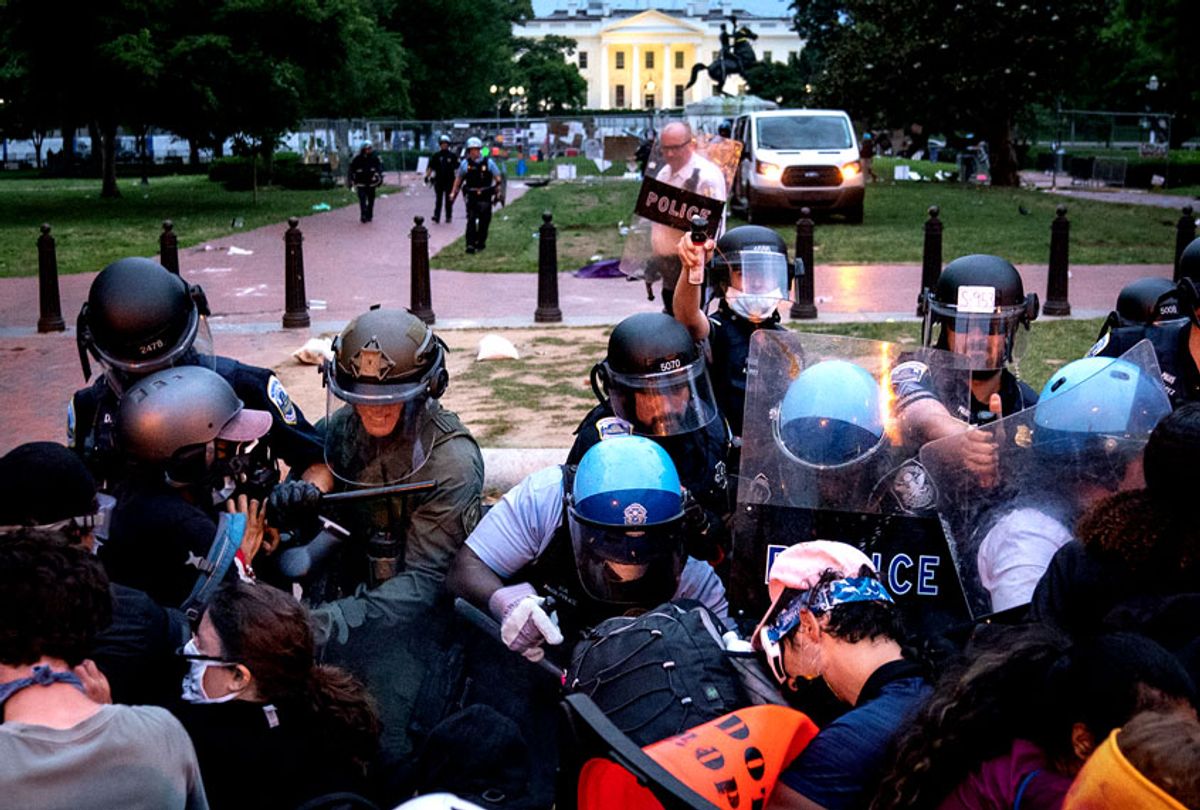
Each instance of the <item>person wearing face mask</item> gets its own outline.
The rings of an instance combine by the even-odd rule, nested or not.
[[[778,234],[763,226],[747,225],[730,230],[719,241],[696,245],[687,234],[678,243],[678,254],[683,267],[674,300],[675,317],[686,327],[695,341],[705,341],[710,373],[718,404],[728,420],[735,438],[741,436],[746,390],[746,377],[751,335],[759,329],[782,329],[777,307],[788,298],[792,276],[786,244]],[[702,280],[705,256],[712,251],[707,267],[708,284],[718,298],[717,312],[706,316],[702,303]]]
[[[896,606],[867,556],[849,544],[819,540],[793,545],[777,556],[769,571],[769,591],[773,602],[752,637],[752,645],[765,656],[769,669],[778,681],[794,690],[801,681],[822,678],[835,697],[854,708],[824,727],[797,758],[785,769],[770,799],[769,810],[821,808],[837,810],[862,806],[877,786],[891,741],[908,716],[916,712],[932,690],[919,665],[906,659],[900,647],[904,637]]]
[[[223,586],[208,605],[194,636],[180,652],[190,667],[181,687],[185,705],[176,710],[194,743],[209,801],[214,808],[237,807],[292,808],[328,794],[367,793],[366,773],[376,751],[380,723],[363,686],[339,668],[314,664],[314,644],[307,611],[289,595],[270,587],[237,582]],[[237,756],[230,757],[230,743],[237,745]]]

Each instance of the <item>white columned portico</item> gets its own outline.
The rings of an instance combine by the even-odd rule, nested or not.
[[[635,43],[632,46],[632,62],[631,83],[629,103],[629,109],[642,109],[642,91],[640,77],[640,71],[641,49],[639,45]]]
[[[612,107],[612,103],[609,79],[609,62],[610,56],[608,44],[602,42],[600,49],[599,90],[599,97],[597,107],[600,109],[608,109]]]
[[[669,108],[674,106],[674,89],[672,76],[673,62],[672,64],[673,55],[671,47],[665,43],[662,48],[662,93],[660,107]]]

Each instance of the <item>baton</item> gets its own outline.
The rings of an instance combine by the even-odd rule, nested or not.
[[[321,494],[321,504],[330,503],[349,502],[397,495],[433,491],[438,483],[435,479],[417,482],[379,486],[335,493]]]
[[[483,633],[503,645],[501,634],[501,626],[496,620],[462,597],[456,597],[455,602],[455,608],[456,612]],[[560,687],[566,684],[566,672],[545,658],[535,662],[529,662],[545,674],[553,678]]]

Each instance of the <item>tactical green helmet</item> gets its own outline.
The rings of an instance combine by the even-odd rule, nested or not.
[[[332,343],[334,358],[325,364],[324,377],[332,392],[345,402],[353,404],[383,404],[408,402],[424,396],[438,398],[446,389],[448,377],[445,367],[445,345],[423,321],[407,310],[381,309],[377,306],[351,321]]]

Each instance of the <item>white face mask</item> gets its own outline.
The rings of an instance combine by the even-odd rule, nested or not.
[[[765,294],[747,294],[735,287],[730,286],[726,289],[725,296],[726,302],[733,311],[751,321],[756,323],[764,321],[774,313],[779,304],[785,297],[781,291],[777,288]]]
[[[218,698],[211,698],[204,691],[203,680],[206,670],[212,666],[229,666],[221,663],[189,659],[190,668],[182,683],[182,698],[187,702],[195,704],[211,704],[228,702],[236,697],[237,693],[233,692]],[[196,644],[194,637],[184,646],[184,653],[188,655],[202,655]]]

